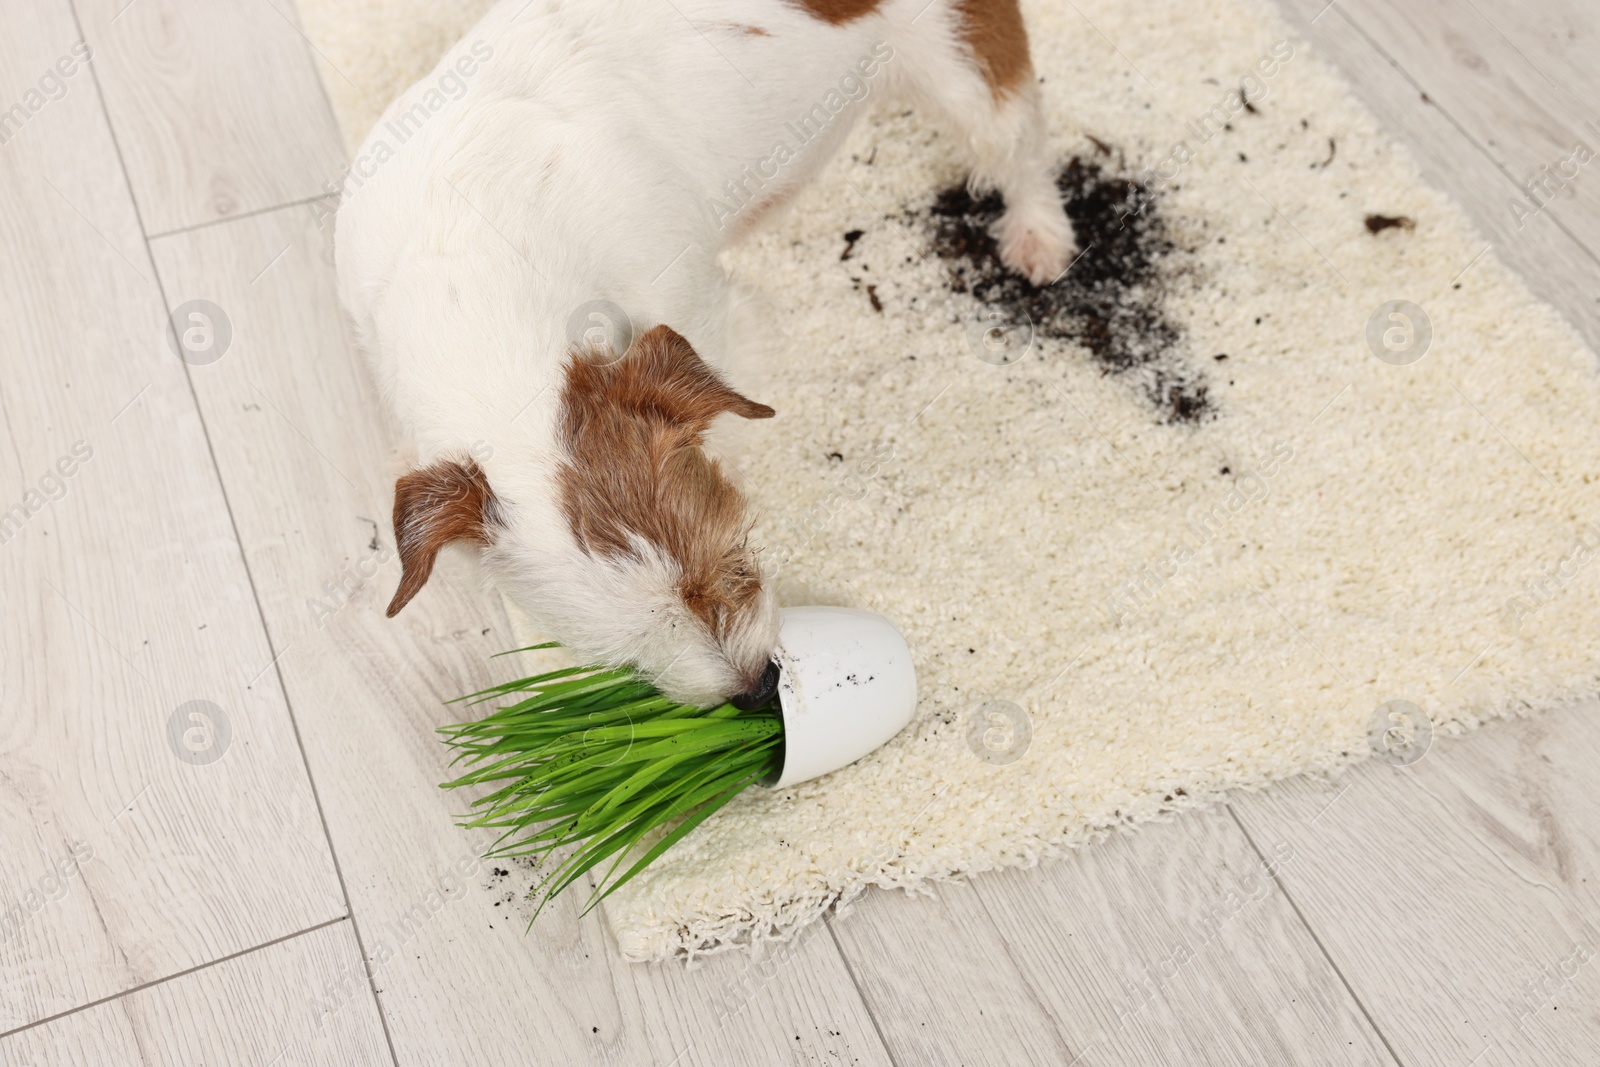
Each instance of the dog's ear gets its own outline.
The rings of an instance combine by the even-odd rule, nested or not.
[[[487,546],[498,523],[496,499],[481,469],[472,460],[461,461],[446,459],[409,472],[396,480],[393,522],[402,571],[401,582],[385,613],[392,618],[410,601],[428,580],[441,547],[460,540]]]
[[[718,414],[730,411],[747,419],[771,418],[775,413],[771,407],[752,401],[730,387],[695,351],[686,339],[666,325],[657,326],[636,339],[621,360],[612,353],[577,354],[568,370],[567,396],[580,407],[610,408],[640,415],[663,417],[700,435]]]

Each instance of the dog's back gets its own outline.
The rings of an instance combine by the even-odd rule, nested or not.
[[[717,347],[715,303],[722,289],[713,258],[723,243],[747,229],[821,168],[873,93],[890,88],[894,64],[885,13],[834,25],[782,0],[734,3],[723,0],[607,0],[579,5],[505,0],[432,73],[391,105],[358,152],[338,218],[337,252],[343,296],[389,388],[404,391],[399,379],[425,372],[429,354],[405,352],[415,342],[450,351],[450,374],[460,373],[463,359],[488,360],[511,334],[557,358],[567,345],[566,316],[586,301],[610,300],[641,322],[668,322],[712,353]],[[472,70],[459,100],[440,93],[440,80]],[[524,320],[518,328],[504,316],[514,308]]]

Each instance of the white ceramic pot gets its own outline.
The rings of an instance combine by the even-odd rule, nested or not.
[[[912,719],[916,705],[916,680],[910,650],[903,636],[888,619],[870,612],[838,607],[810,606],[783,609],[776,659],[780,669],[778,692],[785,732],[784,762],[777,778],[768,784],[776,788],[807,781],[851,763],[886,743]]]

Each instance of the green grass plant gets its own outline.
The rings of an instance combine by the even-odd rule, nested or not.
[[[750,784],[776,774],[782,764],[783,728],[776,701],[747,712],[726,704],[708,709],[679,704],[662,695],[628,668],[568,667],[498,685],[454,700],[467,705],[514,698],[483,719],[439,728],[465,773],[441,787],[494,786],[472,802],[473,813],[462,817],[461,826],[499,832],[486,857],[532,856],[543,875],[531,894],[539,899],[534,919],[551,899],[584,875],[606,863],[583,909],[585,913],[627,882]],[[640,842],[659,828],[676,823],[619,875],[618,870]],[[550,643],[513,651],[533,651],[557,646]]]

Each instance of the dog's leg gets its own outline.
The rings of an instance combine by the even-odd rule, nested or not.
[[[994,231],[1004,263],[1037,285],[1048,285],[1064,272],[1076,251],[1071,226],[1064,213],[1047,148],[1040,93],[1029,53],[1026,31],[1015,0],[952,0],[926,10],[912,25],[902,28],[901,39],[911,53],[901,68],[913,93],[945,115],[965,137],[971,157],[973,191],[999,190],[1006,208]]]

